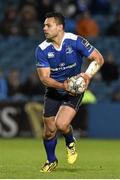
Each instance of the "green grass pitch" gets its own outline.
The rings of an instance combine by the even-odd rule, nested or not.
[[[120,178],[120,140],[111,140],[81,139],[77,140],[77,149],[79,154],[76,164],[72,165],[67,164],[66,157],[66,152],[64,140],[61,138],[58,139],[58,142],[56,152],[59,162],[58,168],[54,172],[50,173],[42,173],[39,171],[42,164],[45,160],[45,154],[43,146],[42,141],[37,139],[21,139],[0,139],[0,179],[29,179],[76,179],[106,179],[104,178],[112,179],[116,178],[116,179]]]

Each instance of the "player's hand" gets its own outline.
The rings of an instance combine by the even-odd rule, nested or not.
[[[64,86],[64,90],[68,92],[70,95],[75,96],[76,94],[74,90],[74,93],[69,91],[68,83],[68,79],[66,80],[65,80],[63,84]]]
[[[83,72],[78,75],[81,76],[83,78],[84,78],[86,85],[85,89],[87,89],[91,79],[86,73]]]

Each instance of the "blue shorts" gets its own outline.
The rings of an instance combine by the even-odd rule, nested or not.
[[[72,107],[74,109],[76,110],[74,111],[78,111],[79,107],[80,107],[81,103],[84,93],[74,96],[67,93],[65,94],[61,94],[56,91],[54,89],[52,90],[51,91],[46,93],[44,99],[44,117],[47,117],[56,116],[57,113],[61,105],[64,105]]]

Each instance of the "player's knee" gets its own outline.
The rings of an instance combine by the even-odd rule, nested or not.
[[[68,126],[66,123],[56,123],[56,125],[57,129],[63,132],[67,130]]]
[[[43,137],[46,139],[50,139],[54,137],[56,133],[56,129],[48,129],[50,130],[45,130],[43,134]]]

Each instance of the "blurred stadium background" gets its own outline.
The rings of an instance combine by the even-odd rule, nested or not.
[[[44,36],[42,30],[43,17],[46,12],[55,10],[63,13],[66,18],[66,30],[83,36],[89,40],[103,55],[105,60],[105,63],[101,70],[94,77],[84,98],[80,109],[72,124],[74,128],[74,134],[77,139],[82,138],[86,139],[89,138],[120,139],[120,117],[119,113],[120,109],[120,35],[120,0],[37,0],[0,0],[0,138],[1,148],[4,143],[3,140],[8,138],[13,139],[17,137],[22,138],[41,138],[42,117],[44,86],[40,82],[36,72],[34,51],[37,45],[44,40]],[[83,67],[83,70],[87,65],[85,60]],[[9,142],[7,146],[4,147],[9,148]],[[89,176],[93,178],[97,176]]]
[[[119,104],[120,100],[120,58],[119,54],[120,50],[120,0],[67,0],[57,1],[59,0],[6,0],[4,1],[0,0],[0,105],[1,109],[0,114],[0,136],[4,138],[20,136],[21,137],[28,136],[41,136],[40,124],[42,127],[42,121],[41,119],[44,87],[40,82],[36,73],[35,60],[34,52],[37,45],[44,40],[44,36],[42,30],[42,26],[44,14],[49,11],[53,11],[53,10],[62,12],[66,18],[66,30],[83,36],[89,40],[103,55],[105,60],[105,63],[101,70],[95,76],[86,94],[79,112],[73,123],[74,129],[74,133],[76,137],[81,137],[120,138]],[[82,67],[86,68],[86,61]]]

